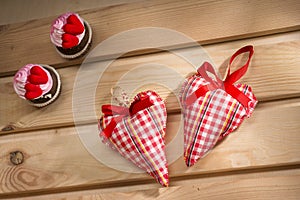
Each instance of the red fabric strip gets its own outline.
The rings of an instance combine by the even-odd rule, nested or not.
[[[248,68],[248,66],[253,55],[254,51],[253,46],[249,45],[250,46],[246,46],[240,49],[236,52],[233,55],[230,60],[228,70],[227,76],[224,82],[225,82],[229,84],[233,84],[234,83],[242,77],[246,72]],[[247,62],[242,67],[231,74],[230,73],[230,67],[234,59],[239,55],[247,52],[249,52],[249,56]]]
[[[203,86],[197,89],[196,91],[186,98],[186,104],[189,105],[190,105],[196,101],[199,97],[203,96],[209,91],[210,91],[209,87],[206,85],[204,86]]]
[[[246,96],[243,92],[238,89],[233,85],[227,84],[225,82],[224,86],[225,84],[225,91],[238,101],[242,104],[244,108],[248,109],[249,104],[247,104],[251,101],[249,97]]]
[[[104,115],[108,116],[119,115],[128,115],[129,113],[129,112],[128,108],[122,106],[108,105],[103,105],[102,107],[102,111]]]
[[[192,94],[186,99],[186,103],[189,105],[196,101],[196,99],[206,94],[206,92],[211,91],[217,89],[222,89],[224,90],[234,98],[240,102],[245,108],[248,108],[248,104],[250,100],[245,94],[236,88],[233,84],[243,76],[246,72],[249,64],[254,52],[253,48],[254,47],[250,45],[248,46],[243,47],[234,53],[230,60],[229,64],[228,73],[224,82],[221,81],[216,74],[214,69],[210,63],[206,62],[197,70],[199,74],[200,75],[207,81],[211,83],[206,86],[203,86],[199,88]],[[241,67],[237,70],[231,74],[230,73],[230,66],[235,58],[239,55],[248,52],[249,52],[249,56],[247,62]],[[215,80],[209,77],[207,73],[208,72],[209,72],[215,76]]]
[[[207,81],[215,88],[222,88],[223,86],[222,80],[218,77],[213,67],[210,63],[206,62],[204,62],[200,68],[198,68],[197,72]],[[216,80],[214,80],[208,76],[207,72],[208,72],[214,75],[215,79]]]
[[[124,115],[118,115],[120,116],[113,117],[109,124],[103,129],[102,134],[104,134],[107,138],[111,137],[111,135],[114,129],[119,122],[123,119]]]
[[[103,105],[102,107],[102,111],[104,115],[103,118],[107,116],[113,116],[113,118],[112,119],[108,125],[103,129],[102,134],[103,134],[108,138],[110,137],[114,129],[119,122],[125,117],[130,115],[131,116],[142,110],[147,108],[153,105],[153,104],[150,100],[150,96],[145,96],[141,97],[140,95],[140,99],[132,103],[129,109],[127,107],[111,105]],[[113,115],[118,115],[116,116]]]
[[[129,109],[130,113],[131,116],[135,114],[141,110],[143,110],[153,105],[153,104],[150,100],[150,96],[146,95],[148,96],[139,96],[140,99],[139,100],[132,103]]]

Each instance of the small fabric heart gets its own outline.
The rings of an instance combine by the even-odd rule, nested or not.
[[[187,166],[192,166],[201,158],[205,155],[214,147],[218,140],[220,140],[233,131],[242,123],[245,117],[249,117],[253,111],[257,101],[250,86],[243,84],[234,84],[234,82],[241,78],[246,72],[251,58],[253,54],[253,46],[246,46],[237,51],[231,58],[230,63],[231,64],[235,57],[246,52],[250,52],[247,63],[238,70],[230,74],[230,69],[229,67],[227,77],[223,83],[217,76],[212,66],[206,62],[198,69],[198,73],[188,78],[183,85],[180,96],[181,103],[183,108],[184,120],[184,158]],[[215,79],[210,78],[207,72],[214,75]]]
[[[75,46],[79,43],[79,39],[76,36],[66,33],[62,35],[62,41],[63,39],[62,47],[66,49],[71,48]]]
[[[165,104],[159,96],[154,91],[146,91],[138,94],[129,108],[121,106],[105,105],[102,106],[102,111],[104,115],[99,122],[100,137],[104,143],[113,149],[118,151],[121,155],[133,163],[140,168],[144,170],[154,177],[158,182],[164,186],[168,186],[169,181],[168,178],[168,173],[167,162],[165,152],[165,145],[164,140],[166,124],[166,117],[167,117]]]
[[[33,66],[30,70],[30,74],[27,78],[27,81],[33,84],[37,85],[42,84],[46,84],[48,81],[48,77],[46,73],[41,67],[37,66]]]
[[[29,100],[34,99],[42,95],[42,91],[39,85],[35,85],[31,83],[27,83],[25,86],[26,93],[25,94],[25,98]]]
[[[67,25],[66,23],[63,27],[63,29],[66,33],[71,34],[75,36],[80,34],[84,32],[84,27],[83,25],[76,15],[70,15],[67,19]]]

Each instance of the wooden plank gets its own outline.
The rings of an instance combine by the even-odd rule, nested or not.
[[[251,44],[255,45],[255,55],[250,68],[245,77],[239,82],[244,82],[252,86],[255,94],[260,101],[271,100],[299,96],[300,92],[300,69],[298,65],[300,62],[300,32],[290,32],[292,33],[280,34],[271,36],[212,45],[205,46],[205,49],[216,65],[223,76],[226,66],[226,60],[239,48],[244,45]],[[181,87],[179,80],[196,71],[191,65],[181,58],[169,52],[119,59],[109,66],[109,67],[99,81],[96,93],[92,90],[92,86],[96,84],[98,80],[94,80],[89,76],[81,79],[88,82],[84,86],[84,91],[95,93],[95,103],[93,98],[84,99],[87,95],[80,95],[75,98],[83,98],[80,106],[95,105],[96,112],[100,117],[100,105],[111,102],[110,89],[120,81],[124,80],[119,84],[125,89],[136,88],[136,91],[143,89],[150,89],[155,90],[166,100],[168,112],[171,113],[178,112],[180,109],[178,102],[174,94],[166,85],[175,88],[174,93],[178,92],[177,88]],[[73,112],[72,108],[74,83],[79,66],[74,66],[58,70],[61,75],[63,84],[61,96],[51,105],[42,109],[38,109],[31,106],[21,99],[17,97],[13,90],[12,83],[12,77],[0,78],[0,130],[8,126],[13,126],[15,132],[40,128],[50,128],[73,125]],[[188,48],[175,51],[178,53],[190,55],[191,59],[196,59],[199,53],[196,48]],[[82,116],[86,116],[80,123],[89,123],[94,121],[94,115],[82,110]],[[90,67],[95,66],[97,70],[102,62],[90,64]],[[80,68],[90,69],[88,65]],[[0,133],[4,134],[9,132],[3,131]],[[161,83],[163,86],[156,84]],[[136,93],[132,92],[131,96]]]
[[[113,6],[101,9],[90,10],[79,12],[92,26],[94,31],[93,48],[102,41],[117,33],[137,28],[146,27],[162,27],[172,29],[187,35],[202,44],[206,44],[264,35],[293,30],[299,30],[300,26],[300,2],[296,0],[291,0],[283,2],[279,0],[273,1],[249,1],[245,0],[241,1],[198,1],[194,0],[188,1],[160,1],[151,1]],[[80,63],[82,59],[70,61],[61,58],[56,52],[49,39],[49,27],[54,17],[47,18],[14,24],[1,26],[0,39],[0,76],[11,75],[21,66],[28,63],[46,63],[58,67]],[[109,54],[118,53],[120,49],[116,48],[115,52],[109,52]],[[184,45],[178,43],[178,41],[174,41],[172,45]],[[138,51],[134,53],[138,55]]]
[[[154,183],[154,180],[149,176],[145,174],[132,174],[119,171],[108,167],[95,159],[86,151],[77,134],[74,127],[29,132],[25,134],[14,134],[1,136],[0,145],[0,193],[5,194],[12,194],[18,192],[27,192],[58,191],[73,188],[85,188],[97,186],[105,187],[124,186],[130,184],[147,182]],[[177,160],[169,166],[172,187],[172,179],[187,176],[193,177],[200,174],[207,174],[240,170],[292,165],[299,165],[300,139],[299,131],[300,103],[299,99],[288,100],[264,103],[260,104],[252,117],[246,120],[238,130],[230,135],[226,140],[219,145],[207,156],[198,162],[195,166],[188,168],[185,165],[182,157]],[[168,115],[167,134],[167,143],[170,141],[178,129],[180,119],[180,115]],[[11,164],[9,158],[10,152],[21,150],[25,156],[24,164],[16,166]],[[99,134],[92,131],[92,125],[85,125],[84,128],[88,134]]]
[[[89,9],[93,9],[98,8],[96,9],[127,3],[132,3],[140,0],[113,0],[115,1],[107,0],[89,0],[88,2],[83,0],[68,0],[63,1],[57,0],[45,0],[41,1],[31,0],[27,0],[26,4],[22,3],[18,0],[4,0],[1,2],[0,13],[0,25],[9,24],[20,22],[48,17],[56,15],[59,15],[64,12],[85,10]]]
[[[222,199],[226,200],[239,199],[275,200],[287,199],[292,200],[298,200],[300,193],[300,169],[287,169],[289,170],[270,171],[232,174],[230,175],[226,174],[221,176],[203,177],[195,177],[194,179],[182,180],[178,180],[174,181],[172,186],[168,188],[159,188],[159,186],[152,184],[147,184],[131,185],[124,187],[117,187],[104,189],[82,190],[65,193],[42,195],[26,197],[22,198],[18,197],[19,200],[54,199],[79,200],[79,199],[90,200],[100,200],[122,199],[126,200],[155,199],[171,200],[176,199],[205,199],[209,200]]]

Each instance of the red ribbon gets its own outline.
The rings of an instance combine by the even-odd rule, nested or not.
[[[242,77],[243,77],[247,70],[251,59],[254,53],[253,46],[249,45],[242,48],[235,52],[231,58],[229,63],[228,72],[226,77],[224,81],[221,80],[216,74],[214,69],[210,63],[206,62],[197,70],[200,75],[207,81],[210,83],[207,85],[202,86],[199,88],[192,94],[186,99],[186,103],[189,105],[196,101],[199,97],[204,96],[208,91],[212,91],[218,89],[222,89],[224,90],[234,98],[240,102],[246,109],[248,108],[248,104],[250,100],[247,96],[233,85],[233,84],[237,81]],[[231,74],[230,73],[230,67],[234,59],[239,55],[248,52],[249,52],[249,54],[247,62],[241,67],[237,70]],[[210,78],[207,73],[208,72],[215,76],[214,77],[215,79]]]
[[[102,107],[102,111],[104,115],[104,117],[110,116],[114,116],[108,125],[103,129],[102,134],[103,134],[108,138],[110,137],[113,131],[116,126],[124,117],[128,116],[132,116],[138,112],[149,107],[153,105],[153,101],[152,103],[149,96],[145,95],[143,96],[139,94],[138,96],[137,94],[138,100],[134,101],[129,108],[121,106],[109,105],[103,105]]]

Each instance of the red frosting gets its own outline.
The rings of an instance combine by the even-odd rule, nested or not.
[[[77,45],[79,41],[77,37],[73,35],[66,33],[62,35],[63,44],[62,42],[63,49],[64,48],[71,48]]]
[[[30,83],[37,85],[42,84],[46,84],[48,80],[48,77],[45,71],[38,66],[33,66],[30,71],[30,74],[27,79]]]
[[[81,22],[77,17],[78,16],[72,15],[70,15],[67,19],[67,25],[66,23],[63,27],[63,30],[67,33],[74,35],[78,35],[82,33],[83,33],[84,29],[84,27]]]
[[[26,93],[25,94],[25,98],[30,100],[38,97],[42,95],[42,90],[39,85],[42,84],[46,84],[48,81],[48,77],[45,71],[38,66],[33,66],[30,70],[30,74],[27,78],[28,83],[25,86]]]
[[[35,85],[31,83],[27,83],[25,86],[26,93],[25,94],[25,98],[30,100],[38,97],[42,95],[42,91],[39,85]]]
[[[67,19],[67,23],[63,26],[63,30],[66,32],[62,35],[62,42],[63,40],[62,47],[65,48],[71,48],[79,44],[79,39],[75,36],[84,32],[84,27],[83,25],[76,15],[70,15]]]

